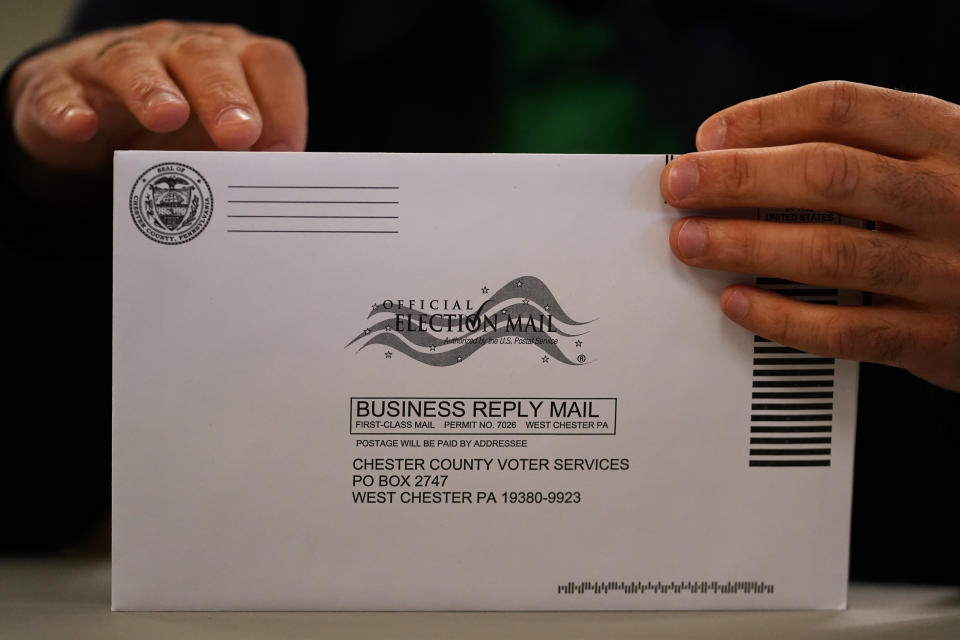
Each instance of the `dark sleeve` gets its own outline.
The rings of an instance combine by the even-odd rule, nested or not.
[[[0,137],[0,190],[4,195],[4,223],[0,231],[0,264],[4,280],[0,333],[5,339],[5,373],[2,387],[3,424],[0,439],[0,550],[44,550],[75,542],[93,529],[106,513],[109,495],[110,407],[110,266],[111,222],[109,172],[98,175],[73,175],[44,170],[23,153],[14,139],[11,116],[4,100]],[[0,95],[7,96],[9,70],[0,83]]]
[[[0,126],[0,190],[4,195],[4,223],[0,229],[0,264],[4,280],[0,331],[6,346],[3,361],[6,371],[0,393],[4,414],[0,441],[0,551],[50,551],[80,544],[107,520],[110,486],[111,346],[111,246],[112,230],[111,169],[81,174],[49,170],[34,162],[17,144],[6,99],[13,69],[24,59],[86,32],[138,17],[115,10],[119,7],[146,6],[156,3],[87,2],[80,6],[66,35],[31,49],[13,63],[0,80],[2,115]]]
[[[900,369],[864,363],[861,367],[860,395],[856,443],[851,541],[851,579],[885,581],[960,584],[960,547],[957,543],[956,517],[960,500],[960,393],[951,392],[925,382]]]
[[[304,11],[297,8],[299,3],[283,2],[279,3],[257,2],[246,0],[232,0],[228,2],[218,2],[210,0],[166,0],[162,2],[118,2],[114,0],[87,0],[80,3],[70,23],[69,31],[75,35],[96,31],[106,28],[141,24],[160,19],[165,19],[188,22],[234,23],[256,32],[273,35],[275,31],[289,29],[290,25],[297,23],[297,14],[303,15]]]
[[[255,3],[235,2],[232,10],[217,10],[210,1],[147,3],[98,0],[80,3],[64,36],[27,51],[6,70],[0,82],[2,117],[0,124],[0,191],[4,196],[4,223],[0,230],[0,264],[4,280],[0,335],[4,337],[6,375],[0,389],[4,416],[0,434],[0,542],[0,551],[41,551],[79,545],[106,521],[110,492],[111,358],[111,279],[112,233],[111,166],[104,167],[100,172],[80,174],[50,170],[33,161],[16,142],[6,98],[13,69],[25,58],[82,34],[112,26],[141,23],[160,17],[241,22],[255,19]]]

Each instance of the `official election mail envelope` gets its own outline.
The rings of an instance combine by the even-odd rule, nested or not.
[[[831,304],[857,303],[856,294],[775,280],[692,269],[673,258],[668,245],[668,230],[681,213],[664,204],[657,183],[667,157],[654,156],[353,154],[121,152],[115,158],[114,237],[113,608],[123,610],[382,610],[743,609],[845,607],[857,364],[806,354],[753,335],[722,316],[717,297],[730,282],[756,283],[802,300]],[[798,210],[725,213],[798,222],[841,223],[834,215]]]

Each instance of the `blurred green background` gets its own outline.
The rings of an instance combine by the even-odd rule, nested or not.
[[[56,36],[64,25],[74,5],[73,0],[3,0],[0,4],[0,68],[4,69],[28,48]]]

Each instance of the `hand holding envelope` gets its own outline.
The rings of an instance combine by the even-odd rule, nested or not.
[[[236,25],[164,21],[97,32],[35,55],[19,65],[12,79],[8,98],[13,106],[15,132],[22,147],[41,164],[64,169],[89,170],[107,165],[115,149],[244,150],[302,151],[305,147],[307,106],[304,73],[293,47],[278,39],[258,36]]]
[[[682,208],[793,206],[834,211],[879,222],[881,231],[777,223],[683,220],[673,228],[670,243],[680,260],[694,266],[771,275],[799,281],[875,292],[873,308],[837,310],[813,307],[750,288],[733,287],[721,298],[726,315],[750,329],[791,346],[824,354],[896,365],[945,388],[960,390],[960,191],[957,105],[923,96],[850,83],[819,83],[737,105],[708,118],[697,135],[698,152],[675,162],[665,171],[661,189],[668,202]],[[114,149],[304,150],[306,139],[306,101],[303,72],[293,48],[280,40],[258,37],[237,26],[160,21],[148,24],[98,32],[29,58],[17,68],[8,98],[14,106],[16,134],[22,146],[40,162],[56,167],[91,169],[104,166]]]
[[[681,208],[749,207],[801,207],[836,212],[879,223],[877,231],[838,226],[689,218],[676,222],[669,237],[676,257],[693,266],[766,275],[818,285],[864,290],[875,294],[873,307],[831,308],[792,300],[752,287],[739,285],[728,288],[720,299],[724,312],[733,320],[763,336],[800,349],[834,357],[878,362],[903,367],[920,377],[948,389],[960,390],[960,141],[960,106],[929,97],[845,82],[816,84],[733,106],[706,120],[697,135],[698,152],[673,161],[665,170],[660,185],[667,202]]]

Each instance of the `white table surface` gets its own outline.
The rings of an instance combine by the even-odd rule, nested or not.
[[[631,612],[329,613],[118,613],[109,611],[109,561],[101,559],[13,559],[0,557],[0,639],[146,640],[174,638],[179,640],[231,638],[308,639],[325,638],[445,638],[548,638],[555,640],[570,638],[734,638],[738,640],[800,638],[884,638],[960,640],[960,587],[926,587],[894,585],[852,584],[847,611],[717,612]]]

